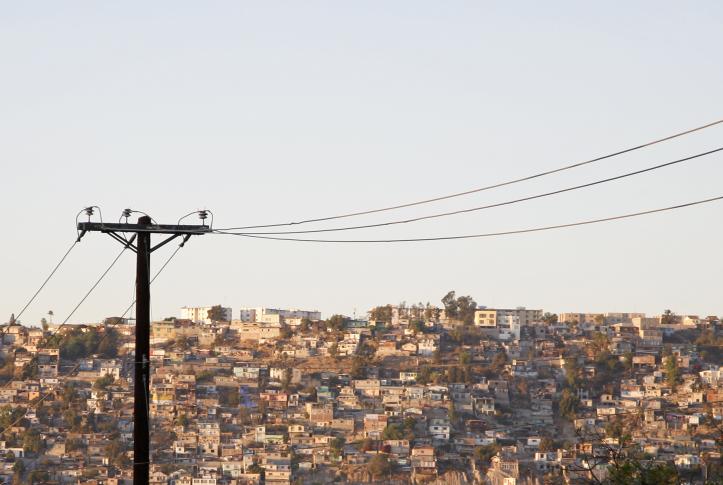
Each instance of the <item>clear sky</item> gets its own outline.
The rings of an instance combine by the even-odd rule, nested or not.
[[[72,241],[75,213],[88,203],[101,206],[106,220],[116,220],[124,207],[146,211],[159,221],[173,223],[182,214],[201,207],[214,210],[217,227],[278,222],[387,205],[469,189],[596,156],[723,117],[722,2],[430,2],[417,0],[390,2],[179,2],[9,2],[0,6],[0,154],[4,227],[0,241],[0,316],[18,311]],[[179,306],[221,303],[233,307],[262,305],[314,308],[325,314],[363,312],[377,303],[436,302],[451,288],[488,306],[527,306],[553,311],[630,311],[723,314],[723,202],[639,219],[557,231],[489,239],[416,244],[330,246],[209,236],[193,238],[153,286],[153,318],[177,315]],[[558,223],[664,206],[723,194],[723,155],[718,154],[657,172],[543,200],[395,228],[340,234],[345,237],[418,236],[475,233]],[[723,125],[700,134],[559,175],[438,204],[334,223],[379,221],[495,202],[610,176],[723,145]],[[118,252],[120,246],[105,235],[89,234],[22,320],[34,324],[51,308],[61,321]],[[93,321],[122,312],[132,298],[135,262],[128,252],[72,321]],[[155,268],[171,249],[154,253]]]

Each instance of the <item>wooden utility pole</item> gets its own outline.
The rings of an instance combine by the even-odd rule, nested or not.
[[[125,246],[137,253],[136,272],[136,311],[134,373],[134,444],[133,481],[134,485],[148,485],[150,468],[149,398],[150,368],[150,256],[152,252],[178,237],[183,237],[182,246],[193,235],[201,235],[212,231],[207,225],[163,225],[153,224],[149,216],[141,216],[137,224],[119,223],[78,223],[78,230],[82,232],[100,232],[108,234]],[[151,246],[151,237],[153,233],[169,235],[166,239],[155,246]],[[129,240],[125,238],[125,233],[134,233],[137,245],[133,245],[133,238]]]
[[[150,371],[150,254],[151,235],[147,232],[138,232],[136,242],[137,253],[136,276],[136,315],[135,338],[134,373],[134,428],[133,432],[134,446],[134,459],[133,470],[134,484],[147,484],[150,470],[149,393]],[[152,222],[148,216],[139,217],[138,224],[147,225]]]

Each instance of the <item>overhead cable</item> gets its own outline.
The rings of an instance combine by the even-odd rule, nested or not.
[[[622,179],[682,163],[718,152],[723,151],[723,147],[716,149],[635,171],[587,183],[561,189],[525,197],[502,202],[480,206],[405,219],[372,224],[321,229],[311,230],[255,232],[245,232],[242,234],[263,235],[288,234],[302,234],[332,232],[372,228],[403,224],[467,213],[514,204],[555,195]]]
[[[182,246],[180,245],[169,257],[150,281],[152,283],[161,273],[176,255]],[[22,415],[8,425],[4,429],[0,430],[0,437],[2,437],[6,431],[18,424],[21,420],[25,418],[25,415]],[[36,406],[44,401],[56,392],[51,390],[40,396],[34,401],[33,405]],[[69,377],[80,368],[80,361],[68,372],[68,377]],[[130,310],[135,303],[134,300],[119,319],[122,319]],[[98,343],[98,346],[107,337],[108,333],[106,332],[101,338]],[[117,321],[111,326],[112,327],[117,325]]]
[[[79,240],[75,239],[71,245],[40,286],[17,315],[15,317],[15,321],[18,321],[25,311],[31,304],[55,274],[63,263],[67,258],[70,253],[75,247],[78,244]]]
[[[524,229],[488,233],[448,236],[416,238],[388,239],[367,239],[347,240],[292,238],[256,235],[250,234],[227,232],[219,230],[214,233],[241,237],[282,241],[324,243],[389,243],[422,242],[467,239],[492,237],[537,232],[599,223],[636,217],[650,214],[674,210],[718,201],[723,199],[723,195],[720,196],[672,206],[596,219],[587,220],[564,224],[544,226]]]
[[[469,190],[417,201],[368,210],[346,213],[291,222],[281,223],[221,228],[222,231],[267,228],[289,226],[333,220],[388,211],[426,204],[463,196],[514,184],[538,178],[587,165],[645,148],[712,127],[723,123],[723,118],[709,123],[664,137],[598,157],[523,177],[510,180]]]

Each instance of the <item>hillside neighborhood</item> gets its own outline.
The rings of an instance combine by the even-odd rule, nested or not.
[[[151,322],[151,483],[155,485],[229,485],[256,484],[397,483],[523,485],[609,483],[720,483],[723,478],[723,330],[719,316],[680,315],[668,310],[654,317],[640,313],[549,313],[540,309],[483,307],[471,297],[448,292],[439,305],[398,303],[375,306],[361,319],[336,314],[323,319],[320,311],[270,308],[182,307],[178,316]],[[54,325],[51,314],[35,327],[10,319],[0,335],[0,484],[132,484],[134,321],[113,316],[100,323]]]

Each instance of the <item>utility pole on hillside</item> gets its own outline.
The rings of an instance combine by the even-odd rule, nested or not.
[[[204,225],[161,225],[153,223],[149,216],[145,215],[138,219],[138,224],[121,223],[85,222],[77,225],[81,237],[87,232],[101,232],[107,234],[137,254],[136,273],[136,313],[134,371],[134,447],[133,480],[134,485],[148,485],[150,468],[149,399],[150,365],[150,258],[151,253],[173,240],[182,236],[181,246],[186,243],[191,236],[211,233],[210,227]],[[155,246],[151,245],[151,234],[161,234],[169,236]],[[202,221],[206,219],[206,211],[198,211]],[[124,214],[127,220],[132,211],[125,209]],[[125,234],[133,234],[129,240]]]

